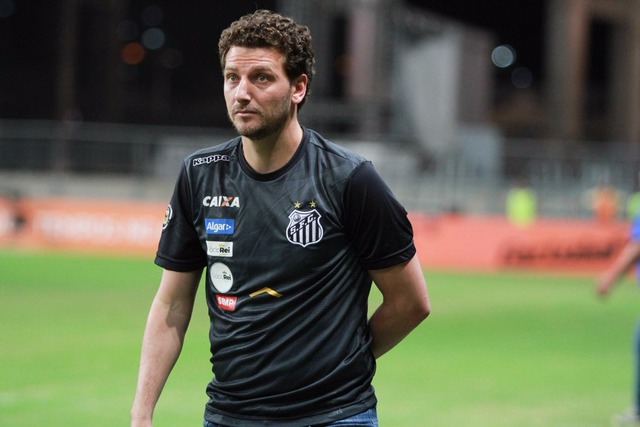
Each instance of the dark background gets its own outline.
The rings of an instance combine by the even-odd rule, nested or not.
[[[86,121],[206,126],[226,125],[221,90],[221,81],[217,55],[217,42],[220,32],[236,18],[257,8],[275,8],[275,1],[209,1],[177,2],[173,0],[128,1],[124,15],[138,30],[128,38],[119,40],[120,46],[113,46],[113,40],[104,39],[111,24],[97,2],[83,1],[78,18],[76,107],[63,113],[56,105],[56,92],[61,71],[58,60],[61,54],[59,44],[63,9],[59,2],[0,0],[0,118],[15,119],[59,119],[65,116]],[[533,76],[533,87],[540,89],[544,79],[544,31],[546,2],[542,0],[406,0],[407,4],[492,32],[497,44],[510,44],[518,54],[515,65],[528,68]],[[109,68],[105,52],[116,56],[126,42],[139,41],[143,32],[152,26],[144,16],[149,6],[158,6],[162,12],[154,24],[165,33],[165,44],[156,51],[148,51],[143,61],[133,66],[120,61],[116,69]],[[109,78],[116,78],[123,82],[126,110],[116,112],[106,106]],[[597,82],[603,78],[604,70],[599,59],[604,53],[598,53],[598,43],[592,43],[592,63],[589,70],[590,80]],[[510,88],[510,71],[495,68],[496,90],[503,91]],[[599,40],[606,38],[606,30],[595,25],[592,30]],[[170,68],[162,64],[169,53],[173,59]]]

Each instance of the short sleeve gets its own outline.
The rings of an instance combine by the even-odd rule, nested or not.
[[[415,255],[416,251],[413,241],[413,230],[406,211],[396,198],[370,162],[363,162],[353,171],[344,190],[343,199],[345,208],[344,215],[345,226],[360,261],[367,269],[380,269],[399,264],[410,259]]]
[[[166,211],[161,235],[155,260],[156,264],[167,269],[177,271],[192,271],[200,269],[206,266],[206,255],[200,243],[197,231],[194,225],[194,216],[190,201],[190,188],[186,170],[184,166],[176,182],[172,197]]]

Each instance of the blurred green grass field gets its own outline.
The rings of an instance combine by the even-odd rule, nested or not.
[[[592,278],[519,272],[483,273],[427,271],[433,315],[393,351],[380,358],[375,383],[380,402],[378,408],[381,426],[397,427],[500,426],[588,427],[609,425],[611,415],[626,408],[630,402],[631,376],[631,336],[638,310],[639,297],[631,279],[621,283],[610,298],[602,302],[594,296]],[[110,257],[0,250],[0,426],[126,426],[134,391],[141,338],[147,313],[161,274],[150,258]],[[206,384],[210,377],[205,302],[201,291],[182,355],[157,406],[155,427],[201,426]],[[372,305],[380,298],[376,292],[372,293]]]

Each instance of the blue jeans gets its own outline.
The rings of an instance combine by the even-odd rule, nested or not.
[[[356,415],[331,423],[322,427],[340,427],[338,426],[347,427],[378,427],[378,421],[376,408],[375,407]],[[216,424],[205,420],[203,423],[203,427],[223,427],[222,425]]]

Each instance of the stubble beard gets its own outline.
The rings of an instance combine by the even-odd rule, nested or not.
[[[274,106],[270,114],[265,115],[263,111],[255,110],[257,122],[253,123],[246,123],[241,120],[234,120],[232,113],[229,117],[238,134],[252,140],[261,140],[280,132],[284,127],[289,119],[290,107],[289,98],[283,98],[283,100]]]
[[[261,120],[257,123],[253,124],[247,123],[233,123],[234,126],[238,134],[252,140],[259,140],[264,139],[280,131],[285,125],[288,118],[288,114],[280,114],[267,121],[262,115],[260,116]]]

